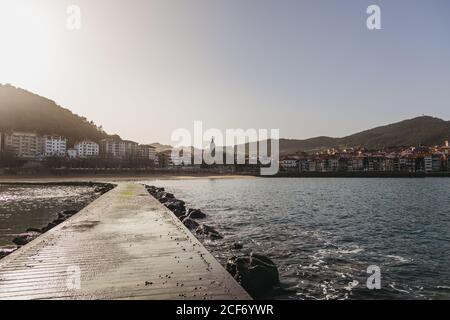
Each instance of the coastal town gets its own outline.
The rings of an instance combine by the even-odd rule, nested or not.
[[[325,151],[308,154],[304,153],[286,156],[281,158],[280,163],[281,169],[288,172],[377,172],[407,172],[411,173],[420,172],[428,173],[435,172],[446,172],[450,170],[450,149],[448,140],[445,140],[441,146],[394,147],[381,149],[375,151],[362,148],[334,149],[329,149]]]
[[[143,145],[135,142],[114,137],[94,141],[88,140],[77,141],[69,145],[68,138],[57,135],[42,135],[32,132],[9,131],[0,134],[0,154],[1,168],[18,168],[32,173],[42,167],[77,170],[85,169],[106,170],[128,169],[155,170],[171,170],[199,172],[208,170],[220,173],[255,173],[260,166],[257,158],[246,155],[244,164],[230,164],[225,161],[225,154],[223,164],[217,164],[209,165],[203,164],[186,163],[182,154],[178,154],[170,149],[159,151],[155,146],[148,144]],[[446,139],[440,146],[420,146],[381,148],[377,150],[370,150],[363,148],[327,149],[314,152],[300,152],[280,156],[279,161],[280,173],[290,174],[363,172],[437,173],[450,171],[449,143]],[[209,147],[211,150],[216,148],[212,141]],[[235,146],[234,156],[236,161],[237,155],[237,150]]]

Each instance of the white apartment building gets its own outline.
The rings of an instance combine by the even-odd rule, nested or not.
[[[87,140],[85,140],[75,144],[74,148],[77,152],[77,156],[81,158],[96,157],[99,155],[99,149],[100,149],[99,145],[95,142]]]
[[[67,150],[67,154],[69,159],[74,159],[78,157],[78,153],[76,149],[72,148]]]
[[[126,158],[132,158],[136,156],[138,144],[132,141],[125,141],[118,139],[114,139],[108,138],[110,139],[104,139],[100,141],[100,153],[105,156],[115,158],[121,159]]]
[[[35,133],[25,132],[21,132],[13,131],[4,134],[4,150],[8,150],[12,152],[16,157],[20,158],[24,158],[33,159],[38,157],[42,155],[43,151],[42,139],[41,136]]]
[[[63,137],[59,136],[54,136],[46,135],[42,137],[43,148],[43,152],[45,157],[63,157],[66,155],[67,145],[67,139]]]
[[[280,166],[285,169],[298,168],[298,166],[299,160],[295,159],[285,159],[280,161]]]

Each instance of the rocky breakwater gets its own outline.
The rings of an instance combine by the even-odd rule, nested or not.
[[[11,248],[0,248],[0,259],[10,254],[19,248],[34,240],[42,234],[50,230],[68,219],[80,211],[80,209],[70,209],[68,210],[64,210],[58,213],[57,217],[45,226],[41,228],[28,228],[25,233],[18,234],[12,239],[12,243],[16,246]],[[97,183],[93,184],[91,183],[89,184],[95,187],[93,191],[96,197],[100,196],[109,191],[115,187],[115,185],[107,183]]]
[[[234,256],[228,259],[225,268],[242,287],[251,295],[255,298],[259,298],[268,295],[272,292],[278,290],[280,285],[278,269],[274,262],[269,258],[263,255],[251,252],[250,254],[243,254],[239,256]],[[223,239],[223,236],[211,226],[202,223],[198,221],[206,218],[206,214],[199,209],[193,208],[187,208],[185,202],[176,198],[172,193],[166,192],[165,188],[145,185],[147,191],[161,203],[173,212],[178,219],[201,240],[205,239],[216,240]],[[243,249],[243,244],[239,242],[233,244],[231,249],[235,250],[239,250]]]
[[[209,238],[213,240],[220,239],[224,238],[212,227],[204,224],[200,224],[197,220],[200,220],[206,218],[206,214],[199,209],[191,208],[186,208],[186,205],[184,201],[178,199],[171,193],[166,192],[164,188],[160,188],[153,186],[146,186],[147,191],[161,203],[171,211],[172,211],[177,218],[189,229],[193,231],[197,235]]]

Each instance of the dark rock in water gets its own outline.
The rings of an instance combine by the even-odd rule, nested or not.
[[[25,232],[27,233],[20,234],[15,237],[12,242],[17,245],[21,246],[26,244],[30,242],[42,234],[39,232]]]
[[[169,201],[170,200],[166,198],[163,198],[159,199],[160,203],[164,204],[165,203]]]
[[[40,233],[42,232],[41,229],[37,228],[29,228],[25,231],[28,232],[36,232]]]
[[[65,218],[59,218],[52,221],[52,223],[56,225],[57,225],[65,221],[67,219]]]
[[[158,197],[156,197],[161,203],[165,203],[171,201],[178,200],[176,199],[175,199],[174,195],[170,193],[162,193],[162,195],[158,194],[156,196]]]
[[[169,210],[173,211],[178,209],[179,210],[185,211],[185,205],[184,201],[176,199],[172,199],[164,204]]]
[[[232,244],[231,248],[237,250],[239,250],[243,248],[243,244],[240,242],[236,242]]]
[[[279,275],[277,267],[269,258],[262,255],[252,254],[248,256],[234,257],[229,259],[226,265],[226,269],[243,287],[249,294],[255,297],[260,297],[272,290],[275,287],[279,285]]]
[[[164,194],[166,193],[162,192],[157,191],[157,192],[152,193],[152,194],[156,199],[160,200],[165,197],[164,196]],[[165,199],[169,199],[167,198],[165,198]]]
[[[66,219],[72,216],[78,212],[77,210],[67,210],[63,211],[59,213],[58,214],[58,218],[65,219]]]
[[[65,215],[71,216],[77,213],[79,211],[77,210],[71,209],[73,210],[65,210],[61,212]]]
[[[10,254],[16,250],[18,249],[16,248],[0,248],[0,259]]]
[[[158,193],[162,193],[166,190],[163,188],[158,188],[154,186],[151,186],[145,185],[146,190],[151,194],[154,196]]]
[[[46,232],[53,228],[58,224],[54,222],[50,222],[47,226],[42,228],[41,230],[42,232]]]
[[[201,225],[195,230],[197,234],[208,236],[210,238],[214,240],[223,238],[213,227],[206,225]]]
[[[184,215],[185,215],[185,211],[184,208],[181,208],[177,209],[171,211],[175,214],[175,216],[179,218]]]
[[[178,217],[180,221],[182,221],[186,218],[189,217],[185,214],[183,215],[182,215]]]
[[[206,218],[206,214],[202,212],[202,211],[198,209],[194,209],[190,208],[188,212],[188,216],[192,219],[201,219]]]
[[[195,220],[188,218],[186,218],[182,221],[183,223],[187,228],[191,230],[195,229],[200,226],[199,225]]]
[[[111,190],[115,187],[113,184],[102,184],[100,185],[99,185],[94,188],[94,192],[97,193],[103,194]]]

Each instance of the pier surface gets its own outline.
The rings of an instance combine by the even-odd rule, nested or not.
[[[0,299],[249,299],[251,298],[215,259],[169,210],[148,194],[143,185],[135,183],[119,183],[117,187],[99,198],[75,215],[0,261]]]

